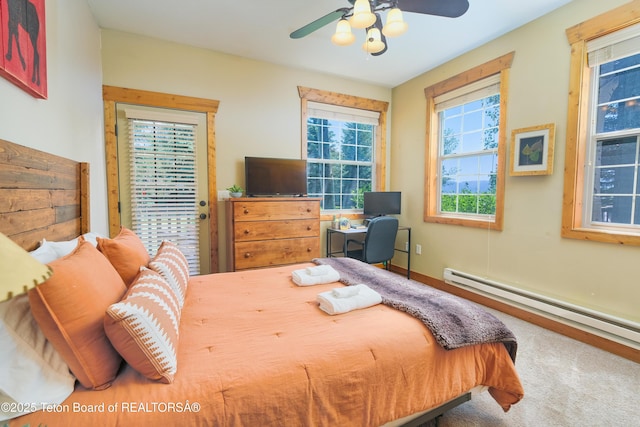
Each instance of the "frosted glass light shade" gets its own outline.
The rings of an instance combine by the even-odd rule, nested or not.
[[[353,15],[350,19],[350,23],[353,28],[366,28],[372,25],[376,20],[376,16],[372,13],[369,1],[367,0],[356,0],[353,11]]]
[[[402,12],[399,8],[393,8],[388,12],[387,17],[386,23],[382,30],[383,34],[388,37],[394,37],[399,36],[406,32],[408,25],[403,19]]]
[[[22,293],[47,280],[52,273],[51,269],[46,265],[39,262],[19,246],[0,232],[0,302]]]
[[[352,44],[355,40],[355,35],[352,33],[350,23],[345,19],[340,19],[337,24],[335,32],[331,39],[334,44],[341,46],[346,46]]]
[[[372,28],[368,30],[366,40],[362,47],[367,53],[376,53],[381,51],[385,48],[385,44],[382,41],[380,32],[378,28]]]

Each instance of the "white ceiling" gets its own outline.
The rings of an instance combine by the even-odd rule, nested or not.
[[[295,40],[288,37],[291,32],[336,9],[349,6],[348,0],[173,0],[87,0],[92,12],[100,27],[133,33],[277,64],[327,73],[389,87],[394,87],[441,64],[568,3],[573,0],[469,0],[470,6],[466,14],[458,18],[447,18],[411,13],[403,14],[410,27],[402,36],[388,40],[389,47],[387,52],[377,57],[367,56],[360,47],[364,40],[364,30],[353,30],[357,38],[355,43],[346,47],[335,46],[329,41],[335,29],[334,22],[303,38]]]

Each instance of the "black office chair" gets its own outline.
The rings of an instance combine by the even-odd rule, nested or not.
[[[369,221],[366,234],[363,241],[349,239],[347,242],[347,248],[351,245],[357,247],[352,250],[347,249],[347,257],[355,258],[370,264],[384,263],[386,269],[389,270],[389,262],[394,255],[395,242],[398,228],[398,218],[387,216],[380,216],[374,218]]]

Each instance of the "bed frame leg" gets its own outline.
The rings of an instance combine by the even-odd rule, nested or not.
[[[402,427],[437,427],[439,423],[439,418],[441,418],[444,413],[471,399],[471,393],[468,392],[453,399],[439,406],[404,424]]]

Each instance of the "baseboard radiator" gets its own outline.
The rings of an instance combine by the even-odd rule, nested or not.
[[[640,349],[640,324],[558,300],[473,275],[449,268],[444,268],[444,282],[458,287],[546,317],[554,320],[631,347]]]

